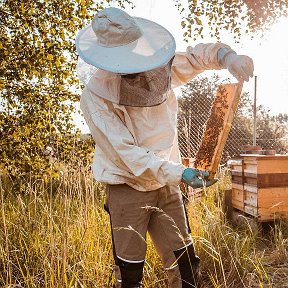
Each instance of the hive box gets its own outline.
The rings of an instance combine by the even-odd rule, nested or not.
[[[258,218],[259,221],[269,221],[283,217],[288,218],[288,155],[268,155],[244,154],[237,159],[229,160],[231,169],[232,177],[232,205],[233,207],[253,216]]]

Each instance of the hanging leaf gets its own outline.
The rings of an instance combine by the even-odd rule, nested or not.
[[[217,1],[203,0],[199,1],[193,0],[188,0],[188,9],[178,0],[173,0],[177,6],[179,11],[183,11],[183,15],[188,15],[183,18],[182,26],[185,33],[184,39],[202,37],[207,31],[212,36],[219,38],[219,31],[223,29],[233,32],[236,40],[240,38],[243,33],[247,34],[245,30],[249,32],[253,37],[253,33],[261,31],[262,33],[281,17],[288,17],[288,0],[261,0],[257,1],[253,0],[243,0],[231,1],[225,0]],[[199,30],[191,30],[187,29],[187,23],[196,23],[197,26],[201,26],[205,29],[198,35]],[[217,31],[214,27],[217,26]],[[236,31],[235,28],[239,28]]]

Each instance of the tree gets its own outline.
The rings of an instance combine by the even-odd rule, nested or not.
[[[108,4],[109,0],[101,1],[79,0],[53,0],[49,1],[43,0],[2,0],[0,6],[0,56],[1,60],[0,75],[0,94],[1,98],[0,107],[0,147],[1,169],[18,176],[33,171],[41,176],[49,167],[49,162],[46,156],[47,152],[46,147],[51,147],[54,154],[62,161],[69,162],[74,154],[85,159],[84,154],[89,153],[90,141],[79,141],[79,131],[74,127],[71,115],[74,110],[74,103],[79,100],[79,83],[74,71],[76,66],[77,56],[75,52],[75,40],[76,32],[90,21],[97,10]],[[129,0],[114,1],[123,7]],[[76,147],[85,145],[85,149],[81,151]]]
[[[280,114],[273,116],[269,115],[269,111],[264,107],[260,105],[257,110],[257,131],[256,135],[257,137],[257,144],[266,149],[273,149],[280,153],[288,153],[288,146],[287,142],[288,138],[288,114]]]
[[[243,146],[248,145],[253,145],[253,129],[252,131],[253,123],[251,115],[253,114],[252,108],[253,108],[249,93],[243,92],[241,96],[230,130],[226,144],[224,148],[224,152],[222,158],[222,162],[225,162],[232,157],[237,156],[243,152]]]
[[[182,95],[178,99],[179,110],[178,117],[178,133],[181,155],[185,157],[191,157],[195,156],[199,146],[205,127],[213,101],[214,97],[214,93],[219,82],[219,78],[215,76],[211,79],[204,77],[198,77],[189,82],[181,89]]]
[[[196,38],[202,36],[205,31],[209,31],[209,34],[218,38],[219,40],[220,31],[225,30],[233,33],[235,39],[239,39],[242,33],[262,31],[267,28],[279,18],[283,16],[287,17],[288,13],[288,0],[237,0],[233,1],[227,0],[214,1],[208,0],[188,0],[188,9],[184,8],[181,0],[174,0],[175,4],[181,12],[187,15],[183,17],[182,26],[185,30],[184,36],[187,40],[189,37]],[[203,23],[207,23],[209,25],[203,25]]]
[[[74,109],[73,103],[79,100],[79,83],[75,74],[76,58],[74,40],[77,31],[89,22],[96,11],[113,2],[120,6],[131,5],[133,1],[127,0],[103,0],[99,1],[83,0],[1,0],[0,5],[0,56],[2,61],[0,68],[0,144],[1,170],[7,170],[10,174],[19,175],[34,170],[40,175],[46,171],[49,166],[49,161],[44,156],[47,151],[46,147],[52,147],[54,152],[61,161],[70,161],[75,153],[85,159],[85,153],[90,153],[91,142],[79,142],[79,131],[74,127],[71,116]],[[202,18],[207,16],[210,22],[209,28],[211,33],[219,37],[219,30],[223,28],[232,31],[238,36],[243,22],[247,22],[248,28],[253,31],[268,24],[276,17],[287,14],[287,0],[269,1],[256,1],[248,0],[226,1],[189,0],[188,16],[184,18],[182,24],[186,31],[186,36],[203,34]],[[178,7],[182,9],[180,0],[173,0]],[[76,148],[87,144],[82,152]]]

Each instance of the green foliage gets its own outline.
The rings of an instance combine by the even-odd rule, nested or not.
[[[75,72],[77,56],[75,52],[75,38],[77,31],[89,22],[96,11],[113,1],[67,0],[54,0],[50,1],[42,0],[5,0],[0,2],[0,56],[1,60],[0,75],[0,147],[1,169],[15,176],[19,176],[32,171],[35,175],[46,173],[49,166],[49,157],[44,157],[47,152],[46,147],[52,147],[54,155],[61,161],[69,162],[73,155],[85,157],[91,153],[91,141],[80,140],[80,132],[73,126],[72,115],[74,108],[74,102],[79,100],[79,85]],[[129,0],[115,1],[121,6],[130,2]],[[83,148],[81,153],[78,148]]]
[[[180,150],[182,156],[189,157],[195,156],[196,152],[196,148],[199,144],[201,140],[204,130],[204,125],[206,121],[213,103],[214,97],[214,92],[216,91],[217,83],[219,82],[219,78],[215,76],[211,79],[204,77],[198,77],[194,79],[187,84],[182,88],[182,95],[178,99],[179,110],[178,115],[178,133]]]
[[[256,132],[257,140],[257,144],[264,148],[269,149],[275,149],[279,153],[288,153],[288,147],[287,143],[288,135],[288,114],[280,114],[272,116],[269,114],[269,110],[265,109],[262,105],[257,108],[257,134]]]
[[[32,172],[40,176],[46,173],[51,164],[51,157],[44,157],[51,146],[53,153],[53,157],[67,163],[73,159],[86,159],[92,150],[93,140],[81,140],[79,131],[73,126],[72,115],[74,111],[74,102],[79,100],[79,83],[75,74],[77,56],[75,52],[74,40],[77,31],[89,22],[97,10],[113,2],[122,7],[127,4],[132,5],[132,0],[105,0],[101,1],[81,0],[26,0],[2,0],[0,4],[0,56],[1,60],[0,73],[0,156],[1,160],[0,169],[5,171],[14,176],[22,175]],[[209,17],[209,30],[215,36],[219,35],[219,30],[224,28],[234,32],[236,36],[240,33],[239,27],[245,22],[251,31],[263,27],[277,17],[287,12],[287,1],[256,1],[241,0],[235,1],[204,1],[189,0],[189,13],[182,23],[186,37],[193,35],[203,35],[203,17]],[[173,0],[178,7],[184,13],[183,7],[179,0]]]
[[[211,36],[219,37],[221,30],[226,30],[233,33],[236,40],[239,39],[242,34],[250,32],[255,33],[256,31],[263,30],[270,26],[277,18],[288,15],[288,0],[262,0],[258,1],[252,0],[238,0],[234,1],[226,0],[217,1],[203,0],[188,0],[188,12],[184,9],[180,0],[173,0],[178,8],[183,14],[184,10],[186,16],[183,17],[182,26],[185,30],[184,36],[186,40],[191,37],[195,40],[198,36],[203,37],[203,32],[209,32]],[[209,24],[203,26],[204,22]]]

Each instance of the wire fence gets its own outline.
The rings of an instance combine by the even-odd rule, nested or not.
[[[189,87],[182,95],[178,97],[179,108],[178,119],[178,139],[180,148],[181,156],[186,158],[194,158],[199,148],[203,134],[205,130],[205,124],[208,119],[214,98],[213,88],[199,97],[197,95],[197,91],[189,91]],[[274,116],[270,115],[268,110],[261,106],[257,107],[256,127],[256,145],[260,145],[263,150],[275,150],[279,154],[288,154],[288,114]],[[251,100],[248,99],[249,95],[244,95],[242,102],[238,106],[222,156],[221,164],[225,164],[231,158],[240,155],[243,151],[243,146],[248,145],[253,145],[253,106]]]

